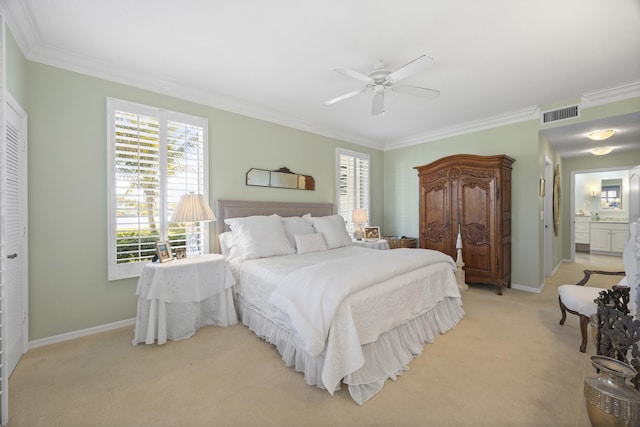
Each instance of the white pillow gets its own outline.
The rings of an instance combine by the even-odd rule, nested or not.
[[[241,218],[235,218],[225,219],[225,223],[230,226],[233,236],[234,245],[239,248],[242,258],[247,259],[260,258],[281,255],[286,255],[295,253],[294,249],[291,245],[285,234],[281,217],[276,214],[268,216],[253,216]]]
[[[310,217],[309,219],[312,223],[314,228],[317,233],[323,233],[328,249],[338,248],[339,247],[352,245],[353,243],[346,229],[344,219],[339,215],[331,215],[333,216],[315,217]]]
[[[219,242],[220,246],[220,251],[223,256],[228,257],[230,253],[230,250],[234,245],[232,232],[222,232],[218,237]]]
[[[312,234],[296,234],[295,237],[296,245],[298,254],[321,251],[327,250],[327,246],[325,241],[323,235],[319,233],[314,233]]]
[[[312,215],[308,214],[301,217],[282,217],[285,233],[290,242],[292,247],[296,248],[296,242],[295,235],[311,234],[316,233],[309,219]]]

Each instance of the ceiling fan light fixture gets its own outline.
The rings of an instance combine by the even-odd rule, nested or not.
[[[599,130],[591,132],[587,134],[587,138],[597,141],[605,140],[613,136],[616,132],[616,131],[612,129],[608,129],[606,130]]]
[[[612,150],[613,152],[613,147],[598,147],[600,148],[595,148],[589,151],[594,155],[599,155],[597,156],[609,154]]]

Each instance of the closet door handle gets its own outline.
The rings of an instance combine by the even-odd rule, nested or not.
[[[16,253],[12,254],[11,254],[6,257],[9,259],[17,258],[18,256],[18,254]]]

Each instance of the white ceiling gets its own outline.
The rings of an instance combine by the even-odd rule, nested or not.
[[[8,23],[27,59],[159,92],[254,117],[377,148],[389,149],[501,124],[539,117],[540,111],[550,105],[574,100],[591,104],[640,95],[640,0],[548,0],[526,1],[492,0],[396,0],[392,2],[375,0],[239,0],[233,1],[169,0],[0,0],[7,12]],[[441,90],[440,96],[433,101],[395,92],[388,94],[386,115],[371,117],[371,92],[331,106],[324,106],[322,102],[361,87],[361,83],[332,70],[341,66],[367,74],[375,61],[382,59],[392,71],[425,53],[436,60],[428,69],[407,79],[405,83]],[[640,147],[640,131],[636,125],[631,149]],[[555,146],[555,130],[548,133]]]

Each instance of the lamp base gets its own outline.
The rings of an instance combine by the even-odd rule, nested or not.
[[[359,227],[354,231],[353,237],[358,241],[363,240],[364,236],[364,234],[363,230]]]

